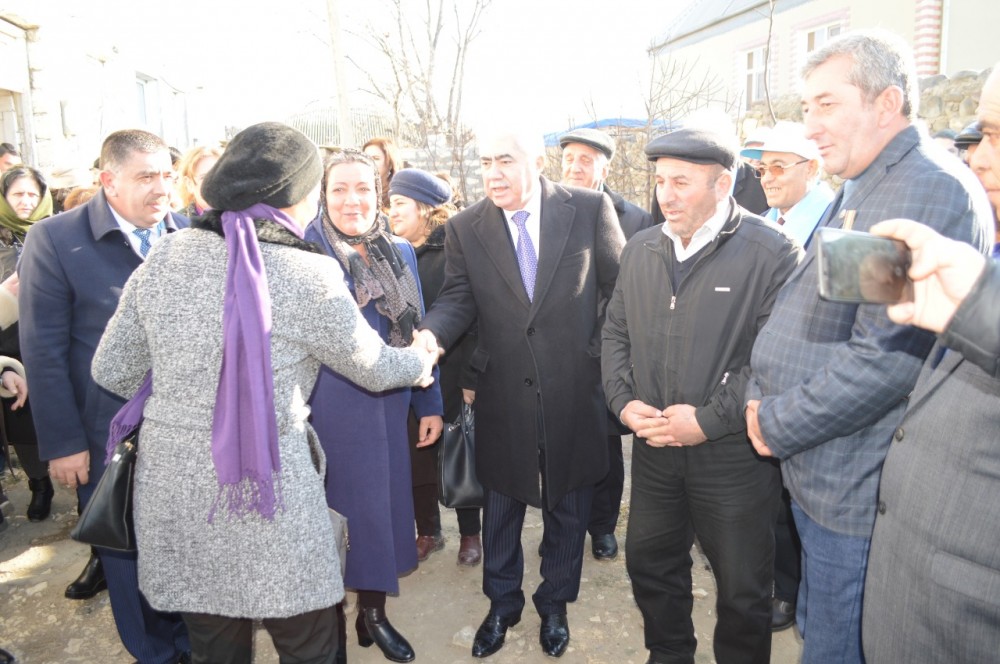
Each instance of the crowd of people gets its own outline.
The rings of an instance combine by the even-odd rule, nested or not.
[[[46,520],[57,483],[87,503],[104,469],[112,416],[127,402],[143,412],[134,494],[138,552],[97,549],[65,596],[82,600],[107,589],[122,644],[141,663],[251,661],[254,620],[264,624],[283,662],[346,663],[345,590],[357,591],[356,639],[397,663],[416,659],[421,635],[404,635],[389,622],[386,596],[399,594],[399,578],[445,547],[438,501],[439,438],[467,403],[475,408],[477,472],[485,491],[483,507],[458,509],[457,565],[481,565],[488,610],[473,639],[471,655],[482,659],[499,651],[524,610],[522,526],[528,505],[542,511],[541,582],[532,594],[542,652],[560,658],[571,642],[567,606],[578,597],[587,534],[594,559],[615,560],[624,475],[623,435],[632,434],[632,494],[623,550],[651,664],[695,661],[690,550],[696,542],[709,562],[718,590],[713,648],[719,664],[769,662],[772,632],[796,626],[803,639],[802,662],[988,662],[1000,652],[999,451],[995,443],[1000,407],[1000,266],[988,256],[1000,236],[1000,67],[984,83],[977,121],[957,134],[931,137],[920,125],[913,53],[892,34],[854,32],[811,53],[803,69],[803,123],[781,121],[738,146],[733,130],[691,122],[645,145],[655,182],[655,206],[647,213],[607,187],[616,142],[605,132],[579,128],[561,135],[561,182],[546,179],[542,136],[497,122],[477,135],[485,198],[464,208],[445,175],[405,166],[391,138],[325,154],[294,128],[273,121],[250,126],[223,147],[198,147],[175,157],[159,137],[143,130],[116,130],[102,143],[97,183],[59,194],[7,144],[0,146],[0,384],[4,445],[12,444],[31,491],[28,520]],[[913,251],[914,301],[890,305],[831,302],[819,297],[814,235],[832,226],[902,239]],[[348,517],[351,547],[341,562],[328,508]]]

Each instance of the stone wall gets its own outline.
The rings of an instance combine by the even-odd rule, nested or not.
[[[975,120],[981,89],[992,69],[986,69],[980,72],[972,71],[961,71],[949,76],[939,75],[922,78],[919,83],[920,103],[919,116],[926,124],[931,133],[947,128],[958,132]],[[802,121],[800,98],[796,93],[772,100],[772,106],[778,120]],[[744,136],[758,126],[768,126],[773,125],[765,103],[757,103],[748,111],[742,122]]]

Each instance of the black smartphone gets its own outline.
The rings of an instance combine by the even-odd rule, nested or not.
[[[822,227],[818,231],[817,253],[819,274],[819,293],[821,298],[836,302],[888,304],[913,300],[913,285],[908,276],[911,260],[910,250],[903,241],[862,232]]]

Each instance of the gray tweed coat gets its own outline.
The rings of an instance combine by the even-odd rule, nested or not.
[[[160,241],[126,284],[118,309],[109,323],[93,361],[93,376],[101,386],[124,397],[135,394],[148,368],[153,367],[153,393],[145,409],[135,487],[139,587],[154,608],[165,611],[196,612],[243,618],[287,617],[334,605],[344,594],[322,480],[314,461],[315,452],[307,402],[322,363],[374,392],[412,384],[421,374],[421,362],[415,350],[388,348],[364,320],[345,286],[339,265],[333,259],[285,245],[260,243],[272,301],[272,357],[284,507],[271,522],[255,514],[236,519],[221,511],[210,524],[207,517],[219,489],[210,449],[212,415],[221,363],[222,314],[227,251],[222,237],[210,231],[193,229],[173,234]]]

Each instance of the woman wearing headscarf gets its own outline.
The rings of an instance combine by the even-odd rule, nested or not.
[[[21,361],[17,301],[17,278],[15,272],[22,248],[25,235],[33,223],[52,215],[53,207],[51,194],[43,175],[35,169],[24,166],[15,166],[3,174],[0,184],[0,281],[10,279],[9,288],[0,289],[0,298],[12,300],[8,320],[0,321],[0,355],[6,356]],[[45,520],[50,515],[54,489],[48,474],[48,464],[39,458],[36,433],[32,418],[30,403],[17,398],[0,375],[0,398],[2,398],[3,440],[0,444],[10,443],[14,448],[28,479],[31,497],[27,510],[28,521],[36,522]]]
[[[394,233],[410,242],[415,249],[424,303],[429,309],[443,286],[445,272],[444,244],[446,235],[445,222],[457,211],[451,203],[452,190],[446,181],[426,171],[411,168],[400,170],[390,182],[389,195],[390,202],[389,221]],[[417,532],[417,557],[420,562],[444,546],[438,502],[439,446],[417,447],[418,439],[417,420],[411,413],[410,424],[413,495]],[[445,422],[454,422],[458,417],[462,406],[463,389],[475,391],[475,374],[468,367],[468,361],[475,346],[475,333],[468,333],[439,361],[440,373],[439,383],[443,398]],[[461,537],[457,560],[459,565],[472,566],[480,563],[482,555],[480,510],[476,508],[458,508],[456,512]]]
[[[323,489],[325,458],[308,423],[308,399],[322,363],[373,391],[429,382],[432,359],[424,349],[388,347],[365,322],[343,284],[339,266],[302,239],[303,228],[315,214],[321,165],[317,149],[303,134],[280,123],[262,123],[238,134],[202,184],[203,194],[213,209],[187,230],[161,238],[129,280],[93,360],[93,376],[105,389],[145,404],[134,487],[139,587],[154,609],[181,613],[189,632],[195,662],[248,662],[252,658],[253,620],[262,620],[283,662],[333,663],[338,655],[336,604],[344,598],[338,556]]]
[[[414,569],[417,564],[413,535],[414,521],[407,429],[408,412],[412,408],[419,422],[418,446],[433,445],[443,428],[441,394],[436,384],[425,390],[402,389],[375,391],[360,388],[333,368],[323,370],[312,398],[312,422],[328,457],[339,461],[327,473],[327,497],[329,505],[349,518],[351,539],[344,585],[358,591],[359,612],[356,622],[359,644],[366,647],[375,642],[388,660],[410,662],[415,656],[412,646],[388,621],[385,610],[386,593],[399,591],[398,577]],[[316,242],[340,263],[346,285],[366,319],[392,347],[408,344],[423,312],[413,248],[405,241],[390,235],[379,214],[380,182],[376,166],[368,156],[354,149],[332,154],[325,165],[319,218],[310,225],[305,238]]]

